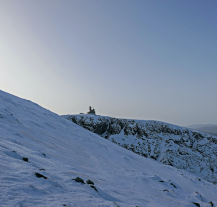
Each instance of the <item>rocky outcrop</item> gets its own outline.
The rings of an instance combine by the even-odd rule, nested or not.
[[[108,117],[87,115],[65,115],[64,117],[92,132],[93,132],[116,144],[142,156],[153,159],[166,165],[170,165],[179,169],[183,169],[189,172],[196,174],[198,177],[203,178],[215,184],[217,183],[217,137],[197,131],[157,121],[146,121],[138,120],[120,119]]]

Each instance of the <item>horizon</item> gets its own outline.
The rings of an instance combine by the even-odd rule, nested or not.
[[[146,119],[147,120],[143,119],[137,119],[129,118],[117,117],[113,117],[113,116],[97,114],[97,112],[95,115],[93,114],[89,114],[86,112],[82,112],[75,114],[58,114],[54,112],[49,109],[42,106],[35,102],[33,102],[30,100],[20,97],[17,96],[13,94],[9,93],[5,91],[2,92],[4,92],[14,96],[20,98],[24,100],[29,101],[40,106],[41,107],[56,114],[60,116],[65,116],[69,115],[67,116],[73,115],[71,116],[76,115],[74,116],[79,115],[86,115],[95,116],[109,117],[119,119],[137,120],[142,121],[150,121],[163,122],[167,124],[174,125],[176,126],[176,124],[163,121],[151,119],[150,120]],[[190,127],[194,127],[199,126],[196,128],[206,127],[204,126],[210,127],[217,126],[216,124],[195,124],[191,125],[187,125],[185,126],[177,125],[177,126],[189,128],[191,129]],[[91,109],[95,109],[94,107]],[[193,129],[195,128],[191,128]]]
[[[144,120],[153,120],[165,122],[181,126],[212,124],[217,125],[217,111],[216,107],[217,99],[215,95],[217,84],[216,56],[217,48],[217,30],[216,26],[217,14],[215,10],[217,2],[213,0],[208,2],[187,0],[181,2],[167,1],[114,1],[86,0],[62,1],[58,0],[20,1],[12,0],[0,2],[0,23],[2,30],[0,37],[1,72],[0,81],[0,89],[6,92],[25,99],[30,100],[51,111],[60,115],[86,113],[90,105],[94,106],[96,113],[105,116]]]

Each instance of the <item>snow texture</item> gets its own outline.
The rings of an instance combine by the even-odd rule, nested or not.
[[[124,119],[120,119],[102,116],[82,115],[67,115],[63,117],[117,144],[123,147],[147,158],[150,158],[164,164],[173,166],[179,169],[183,169],[211,182],[217,183],[217,137],[212,135],[182,127],[177,126],[162,122],[156,121],[148,121]]]
[[[0,90],[0,194],[0,206],[3,207],[30,207],[34,206],[55,207],[61,206],[94,207],[137,207],[155,207],[164,206],[168,207],[181,206],[193,207],[198,206],[211,206],[210,200],[215,206],[217,203],[217,186],[188,172],[170,166],[164,165],[136,154],[113,143],[45,109],[34,103],[19,98],[4,92]],[[89,180],[93,181],[97,191],[89,185],[77,182],[73,179],[80,177],[85,181]]]

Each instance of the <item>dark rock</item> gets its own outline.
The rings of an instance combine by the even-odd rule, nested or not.
[[[158,181],[161,182],[165,182],[162,180]]]
[[[169,184],[171,185],[175,188],[178,188],[172,183]]]
[[[79,177],[76,177],[76,179],[71,179],[74,180],[77,182],[80,182],[84,184],[85,184],[84,180]]]
[[[96,192],[98,192],[97,188],[93,185],[90,185],[91,188],[95,189]]]
[[[38,170],[45,171],[45,169],[44,169],[40,169]]]
[[[44,153],[41,154],[44,155],[46,158],[46,154]]]
[[[44,177],[42,178],[47,179],[47,177],[39,173],[35,173],[36,177],[40,178]]]
[[[214,207],[214,205],[212,201],[211,200],[208,204],[212,205],[210,206],[213,207]]]
[[[192,202],[195,206],[200,207],[200,204],[198,203]]]
[[[95,185],[93,184],[95,183],[90,180],[85,181],[87,182],[85,183],[90,184]]]
[[[23,157],[23,161],[28,162],[28,158],[27,157]]]
[[[150,158],[155,159],[153,160],[157,160],[157,158],[151,155]]]
[[[211,166],[210,165],[210,169],[213,173],[214,172],[214,168]]]

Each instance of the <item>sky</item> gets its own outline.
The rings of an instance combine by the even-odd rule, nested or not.
[[[69,0],[39,0],[35,1],[23,0],[8,0],[0,2],[0,89],[12,94],[32,101],[58,114],[71,114],[86,113],[90,105],[94,107],[97,114],[121,118],[125,118],[162,121],[183,126],[194,124],[217,124],[217,97],[216,93],[217,85],[217,11],[217,0],[184,0],[180,1],[168,0]]]

